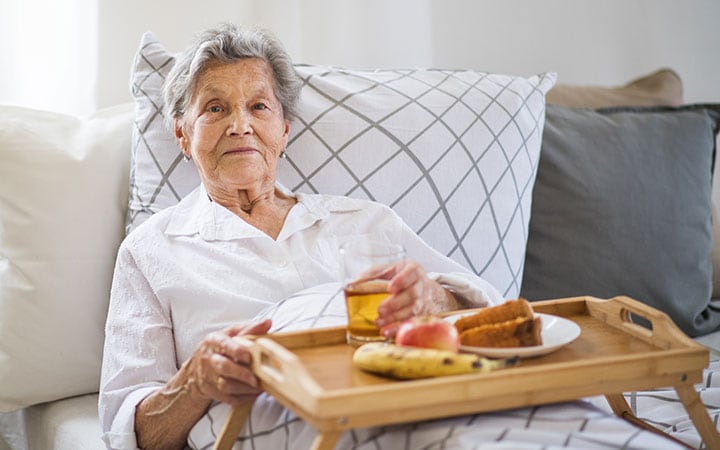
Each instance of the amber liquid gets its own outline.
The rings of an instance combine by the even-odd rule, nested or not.
[[[382,280],[372,280],[363,282],[347,285],[344,291],[348,316],[348,324],[347,331],[349,343],[358,343],[384,340],[375,324],[378,314],[377,309],[380,304],[384,300],[390,295],[387,290],[388,281]]]

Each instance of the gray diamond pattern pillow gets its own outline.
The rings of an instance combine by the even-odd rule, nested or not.
[[[299,118],[294,121],[286,158],[279,165],[278,181],[293,190],[373,199],[391,206],[426,242],[494,284],[506,298],[518,297],[522,279],[533,186],[537,170],[544,121],[545,95],[555,82],[556,74],[549,73],[526,78],[481,72],[425,69],[360,71],[310,65],[295,66],[305,83],[300,99]],[[162,115],[161,86],[175,59],[149,31],[143,36],[130,79],[136,106],[133,134],[131,185],[127,232],[131,232],[150,215],[177,202],[199,184],[199,177],[192,163],[184,162],[170,130],[165,127]]]

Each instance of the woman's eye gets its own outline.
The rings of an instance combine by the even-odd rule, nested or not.
[[[213,113],[217,113],[222,111],[222,109],[221,107],[217,105],[213,105],[208,108],[208,111]]]
[[[257,110],[262,110],[267,109],[267,105],[263,103],[257,103],[252,107]]]

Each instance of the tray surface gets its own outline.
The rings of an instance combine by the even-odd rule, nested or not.
[[[255,341],[262,350],[255,370],[267,390],[309,422],[352,418],[357,426],[370,425],[378,414],[387,423],[474,412],[479,412],[575,399],[585,396],[645,389],[700,381],[708,360],[707,350],[682,334],[666,315],[630,299],[601,300],[590,297],[578,298],[533,303],[536,312],[560,316],[577,324],[581,330],[580,335],[570,343],[547,355],[521,360],[517,366],[488,373],[461,375],[418,380],[398,381],[363,372],[352,365],[353,348],[345,344],[345,331],[343,327],[279,334],[259,338]],[[651,330],[632,322],[632,315],[642,316],[652,324]],[[382,412],[393,412],[393,418],[384,417]]]

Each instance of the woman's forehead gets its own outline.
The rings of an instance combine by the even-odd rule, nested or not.
[[[199,75],[195,85],[195,94],[201,94],[205,91],[209,90],[223,92],[228,92],[241,86],[244,90],[259,91],[273,91],[274,82],[273,73],[268,63],[262,59],[254,58],[248,58],[232,63],[217,62],[209,65]]]

